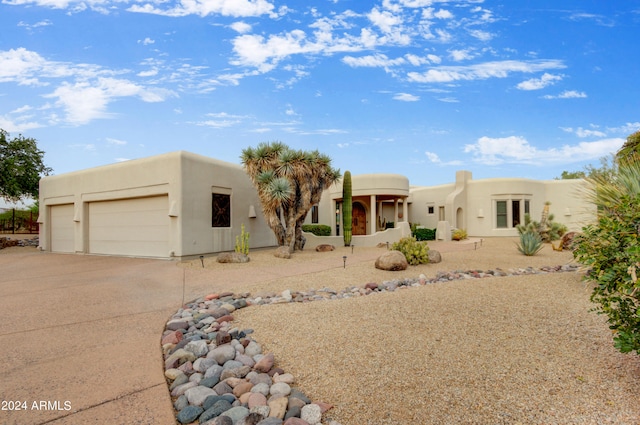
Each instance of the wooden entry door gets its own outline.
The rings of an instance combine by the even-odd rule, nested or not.
[[[359,203],[352,203],[352,235],[366,235],[366,213],[365,209],[363,205]]]

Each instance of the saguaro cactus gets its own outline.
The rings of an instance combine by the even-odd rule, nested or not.
[[[352,238],[352,188],[351,173],[347,169],[343,176],[343,221],[343,230],[344,246],[350,246]]]

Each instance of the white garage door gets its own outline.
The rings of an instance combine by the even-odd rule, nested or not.
[[[75,251],[74,244],[74,204],[65,204],[63,205],[50,206],[51,250],[53,252],[62,252],[67,253]]]
[[[168,243],[170,223],[168,212],[169,205],[167,196],[157,196],[153,197],[128,199],[111,201],[93,202],[89,204],[89,253],[102,254],[153,257],[167,257],[169,253],[169,243]]]

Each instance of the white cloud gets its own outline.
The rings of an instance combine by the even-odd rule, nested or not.
[[[438,155],[432,152],[426,151],[425,154],[426,155],[428,160],[433,163],[441,163],[441,161]]]
[[[562,130],[569,133],[576,134],[579,138],[592,137],[606,137],[606,133],[598,130],[593,130],[585,129],[581,127],[575,128],[577,129],[571,128],[564,128],[563,126]],[[597,128],[596,127],[592,125],[593,128]]]
[[[640,131],[640,122],[635,122],[633,123],[627,123],[621,126],[608,128],[608,132],[609,131],[620,134],[629,135],[637,131]]]
[[[130,81],[112,78],[98,78],[95,83],[83,81],[72,84],[66,82],[62,84],[51,93],[43,96],[47,98],[57,98],[56,105],[66,110],[66,122],[76,125],[86,124],[92,120],[113,117],[106,110],[108,104],[120,97],[138,97],[145,102],[160,102],[175,95],[171,91],[159,88],[147,89]]]
[[[381,29],[385,33],[391,33],[396,25],[397,26],[403,22],[402,17],[393,15],[390,11],[380,11],[378,8],[374,7],[371,12],[367,15],[368,19],[375,25]]]
[[[445,83],[463,80],[480,80],[492,78],[504,78],[515,72],[526,73],[531,73],[543,71],[549,69],[561,69],[566,67],[561,60],[546,60],[524,61],[508,60],[506,61],[500,61],[488,62],[465,66],[442,66],[432,68],[423,73],[415,72],[409,72],[407,75],[410,81],[422,83]]]
[[[470,52],[469,50],[465,49],[463,50],[451,50],[450,52],[450,56],[452,60],[457,61],[461,61],[471,59],[474,57]]]
[[[263,15],[267,15],[271,17],[277,17],[278,13],[274,11],[274,5],[266,0],[178,0],[173,3],[173,7],[165,9],[160,9],[149,3],[131,6],[127,11],[142,13],[147,13],[173,17],[179,17],[191,15],[195,15],[203,17],[216,14],[233,17],[257,17]],[[158,4],[165,4],[163,1]]]
[[[239,22],[235,22],[229,26],[233,29],[233,30],[241,34],[243,34],[251,31],[252,30],[252,26],[242,21],[237,21]]]
[[[545,73],[539,78],[533,78],[519,83],[516,87],[521,90],[538,90],[546,87],[550,85],[555,84],[555,82],[560,81],[564,78],[560,75],[556,75]]]
[[[425,151],[424,153],[430,163],[435,164],[442,166],[458,166],[462,165],[462,162],[458,160],[443,162],[439,156],[435,153],[429,151]]]
[[[146,38],[142,40],[138,40],[138,43],[141,44],[146,45],[150,45],[155,43],[155,40],[152,39],[148,37],[146,37]]]
[[[395,100],[408,102],[412,102],[419,101],[421,97],[406,93],[399,93],[392,97]]]
[[[34,30],[34,29],[53,25],[53,24],[50,20],[46,19],[42,20],[33,24],[29,24],[22,21],[18,22],[18,27],[22,27],[26,28],[30,31]]]
[[[403,57],[393,59],[389,59],[385,54],[375,53],[377,54],[359,57],[345,56],[342,60],[342,62],[352,67],[387,67],[401,65],[407,62]]]
[[[106,138],[107,143],[110,145],[123,146],[127,144],[127,142],[122,140],[111,138]]]
[[[439,10],[433,14],[433,16],[439,19],[452,19],[455,17],[454,16],[450,11],[442,9]]]
[[[492,33],[480,30],[469,30],[468,32],[472,37],[476,38],[481,41],[490,41],[494,36]]]
[[[587,94],[583,92],[580,92],[573,90],[569,91],[564,91],[558,95],[546,95],[542,97],[545,99],[560,99],[581,98],[587,98]]]
[[[491,165],[506,163],[537,165],[543,165],[553,163],[571,163],[597,159],[608,155],[618,150],[625,141],[620,138],[606,139],[590,142],[581,142],[575,145],[565,145],[559,148],[539,149],[533,146],[523,137],[515,136],[500,138],[491,138],[486,136],[481,138],[474,144],[465,145],[464,152],[472,154],[476,162]]]

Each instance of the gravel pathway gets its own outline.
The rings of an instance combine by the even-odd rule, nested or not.
[[[277,365],[295,376],[295,384],[312,399],[331,403],[334,407],[324,414],[324,423],[336,421],[343,425],[368,424],[640,424],[640,357],[620,354],[614,349],[604,318],[590,312],[589,289],[581,280],[581,273],[570,272],[459,280],[327,301],[275,304],[244,308],[234,312],[236,328],[253,328],[252,338],[261,343],[264,352],[274,353]],[[215,273],[217,267],[244,267],[244,272],[263,270],[266,263],[274,267],[306,267],[311,272],[226,288],[235,292],[304,291],[313,288],[344,288],[423,274],[429,279],[444,271],[502,269],[570,264],[571,253],[553,251],[548,246],[535,257],[519,255],[512,239],[488,239],[482,245],[429,243],[444,254],[442,263],[413,267],[404,272],[383,272],[374,269],[371,260],[382,251],[366,248],[352,255],[343,247],[332,253],[297,252],[292,260],[274,261],[268,250],[251,253],[251,263],[240,265],[221,265],[208,261],[205,266]],[[347,268],[338,265],[314,272],[314,263],[330,257],[337,260],[348,254]],[[182,264],[186,267],[200,266],[200,261]]]

